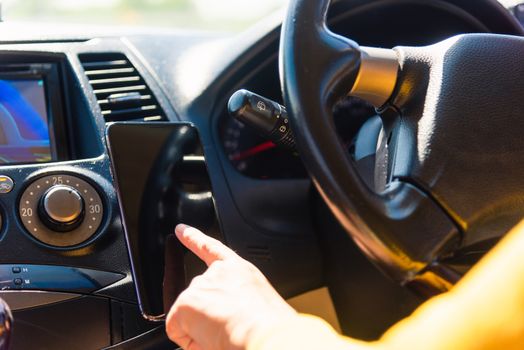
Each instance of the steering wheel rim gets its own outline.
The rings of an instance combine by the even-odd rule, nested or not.
[[[330,0],[292,0],[282,27],[280,46],[280,77],[285,102],[301,155],[316,187],[338,220],[367,256],[393,278],[402,283],[407,283],[428,272],[439,256],[456,247],[460,239],[460,231],[451,218],[422,191],[408,182],[395,181],[383,193],[377,193],[364,184],[339,142],[331,115],[331,110],[336,102],[350,91],[359,96],[355,88],[363,82],[360,75],[364,69],[370,49],[359,47],[355,42],[331,32],[325,24]],[[434,273],[425,281],[440,290],[447,290],[457,278]],[[383,120],[387,122],[387,114],[397,112],[386,107],[382,110]]]

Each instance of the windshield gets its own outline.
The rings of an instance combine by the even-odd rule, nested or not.
[[[285,6],[288,0],[0,0],[3,20],[9,22],[19,22],[72,23],[83,25],[137,26],[160,27],[169,27],[193,29],[209,29],[223,31],[236,31],[244,29],[273,12]],[[498,0],[503,4],[508,7],[521,3],[523,0]]]
[[[285,5],[286,0],[0,0],[3,20],[7,22],[20,22],[73,23],[77,24],[164,27],[170,27],[194,29],[207,29],[231,31],[242,30]]]

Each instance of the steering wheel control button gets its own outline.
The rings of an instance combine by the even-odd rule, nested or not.
[[[12,268],[12,272],[15,274],[21,273],[22,269],[21,271],[21,267],[17,266]]]
[[[0,194],[5,194],[9,193],[13,190],[14,186],[14,181],[9,177],[4,175],[0,175]]]
[[[104,288],[123,279],[126,275],[118,273],[88,269],[64,266],[44,265],[22,265],[20,274],[14,275],[12,272],[15,266],[11,265],[0,265],[0,290],[4,291],[14,289],[33,290],[66,291],[74,293],[91,293]]]
[[[40,216],[43,222],[50,228],[59,232],[67,232],[72,230],[77,227],[82,221],[84,214],[84,200],[78,191],[70,186],[61,185],[57,185],[50,188],[44,195],[41,200],[39,210]]]
[[[39,241],[48,245],[63,248],[76,246],[87,241],[96,233],[102,222],[104,215],[104,207],[101,197],[92,185],[79,177],[67,174],[57,174],[42,177],[30,184],[21,195],[19,206],[19,216],[27,232]]]

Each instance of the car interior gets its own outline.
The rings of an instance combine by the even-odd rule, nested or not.
[[[164,314],[193,277],[205,271],[205,265],[170,237],[178,223],[189,224],[220,240],[259,268],[282,296],[299,311],[319,315],[344,335],[372,341],[431,297],[447,291],[524,216],[522,176],[512,171],[523,150],[519,125],[522,115],[524,6],[512,1],[478,0],[292,0],[285,7],[239,32],[131,27],[81,28],[67,24],[53,25],[0,23],[0,300],[0,349],[177,349],[165,333]]]

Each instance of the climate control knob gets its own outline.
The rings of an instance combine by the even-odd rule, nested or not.
[[[55,174],[39,177],[31,182],[22,193],[19,204],[19,213],[21,221],[27,232],[34,238],[48,246],[63,248],[75,248],[82,244],[90,242],[96,235],[104,219],[104,204],[97,190],[90,182],[72,174],[62,173],[64,174]]]
[[[39,212],[41,219],[47,227],[58,232],[69,232],[76,228],[82,221],[84,217],[84,200],[78,191],[72,187],[64,185],[56,185],[52,187],[43,195],[39,204]]]

